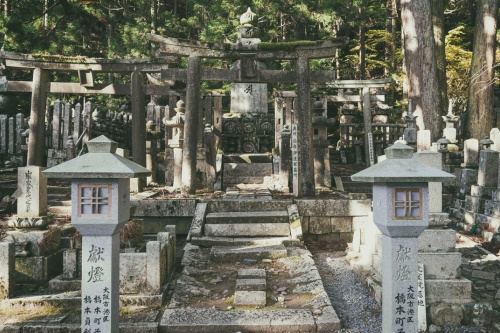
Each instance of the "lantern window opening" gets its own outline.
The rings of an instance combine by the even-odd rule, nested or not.
[[[423,218],[422,213],[422,188],[395,188],[393,194],[393,219],[398,220],[420,220]]]
[[[111,216],[111,202],[112,184],[79,184],[78,191],[78,216],[103,216],[101,215]]]

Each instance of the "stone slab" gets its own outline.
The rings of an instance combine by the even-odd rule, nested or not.
[[[238,278],[236,281],[236,290],[239,291],[263,291],[265,292],[266,288],[266,279],[264,278]],[[265,293],[264,294],[264,305],[265,303]]]
[[[188,332],[205,333],[238,332],[237,331],[257,333],[267,332],[278,333],[316,332],[316,327],[314,317],[310,311],[302,309],[292,310],[246,311],[221,311],[210,309],[193,309],[167,309],[164,313],[160,322],[159,333],[184,333]]]
[[[471,302],[471,281],[465,278],[458,278],[460,279],[448,280],[441,279],[437,280],[425,280],[426,298],[427,304],[431,304],[441,302],[445,302],[453,304],[463,304]]]
[[[201,237],[203,234],[203,223],[204,225],[207,209],[207,203],[197,203],[193,219],[191,225],[190,231],[189,233],[190,237]]]
[[[418,238],[418,252],[449,252],[454,250],[456,245],[455,236],[456,238],[456,232],[452,229],[426,229]]]
[[[364,200],[352,200],[304,199],[294,200],[301,216],[365,216],[371,214],[371,200],[368,199]]]
[[[240,237],[235,238],[233,237],[220,237],[204,236],[202,237],[192,237],[190,242],[194,245],[198,245],[206,247],[218,246],[245,245],[274,245],[285,244],[285,246],[300,246],[300,239],[291,239],[288,237],[248,237],[250,238]]]
[[[496,277],[496,273],[495,272],[491,272],[479,270],[474,270],[476,269],[472,270],[472,277],[475,278],[483,279],[484,280],[495,281]]]
[[[317,316],[316,321],[316,332],[332,332],[332,330],[340,330],[341,326],[340,320],[332,306],[323,307],[321,314]]]
[[[289,219],[288,212],[286,211],[268,211],[264,212],[258,211],[252,212],[233,212],[211,213],[206,215],[206,224],[225,224],[238,223],[236,224],[245,223],[288,223]]]
[[[282,258],[287,256],[287,252],[286,248],[282,245],[275,245],[273,246],[262,246],[242,247],[238,246],[218,247],[212,247],[210,257],[213,261],[217,262],[236,261],[240,261],[244,259],[255,259],[259,260],[264,259],[275,259]]]
[[[176,216],[180,217],[187,216],[193,216],[195,211],[196,201],[191,199],[160,199],[156,200],[130,200],[131,212],[131,217],[140,217],[144,216],[153,217],[165,217]]]
[[[290,228],[288,223],[242,223],[238,224],[205,224],[205,236],[222,237],[249,236],[288,236],[290,233]]]
[[[452,253],[418,253],[418,261],[424,265],[424,275],[425,279],[454,279],[460,277],[461,254],[457,252]]]
[[[271,175],[273,172],[273,167],[272,163],[223,163],[223,178],[226,183],[228,177],[235,177],[235,178],[243,176],[252,177],[262,177]]]
[[[266,277],[266,273],[265,269],[238,269],[238,271],[237,273],[239,278],[261,278],[265,279]]]
[[[16,273],[15,274],[15,278],[16,282],[26,282],[30,283],[37,282],[45,282],[62,273],[62,264],[63,260],[62,249],[56,252],[47,256],[25,257],[16,257],[15,264]]]
[[[241,212],[268,211],[286,211],[288,206],[292,204],[292,200],[274,200],[270,201],[266,200],[260,200],[249,200],[227,201],[212,201],[208,202],[208,209],[207,213],[222,212]]]
[[[36,166],[28,166],[26,167],[18,168],[18,185],[17,208],[17,217],[34,217],[45,216],[47,213],[47,178],[42,175],[43,168]]]

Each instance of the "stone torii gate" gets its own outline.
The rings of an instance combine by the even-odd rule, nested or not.
[[[238,31],[238,43],[217,43],[187,42],[151,34],[147,34],[148,40],[159,44],[159,54],[164,55],[188,57],[188,69],[162,69],[162,79],[169,80],[182,80],[187,82],[185,121],[184,134],[185,132],[182,172],[182,191],[186,193],[194,193],[194,182],[196,170],[196,159],[198,127],[198,115],[200,95],[201,81],[223,81],[253,83],[296,83],[297,91],[295,107],[295,111],[298,127],[298,135],[301,143],[298,150],[298,171],[301,176],[298,191],[298,196],[314,196],[315,192],[313,157],[313,144],[311,98],[311,83],[330,83],[335,81],[335,71],[311,71],[309,64],[310,59],[335,57],[337,47],[345,45],[348,38],[337,38],[325,41],[298,43],[261,43],[257,35],[258,31],[254,23],[255,15],[250,10],[239,19],[242,26]],[[294,71],[271,70],[261,69],[258,63],[265,60],[295,60],[296,67]],[[240,60],[240,66],[234,66],[230,69],[201,68],[201,58],[208,58],[229,59],[235,61]]]
[[[132,134],[134,138],[132,142],[132,153],[134,162],[142,166],[146,166],[146,124],[144,116],[145,95],[164,95],[169,93],[169,85],[143,85],[143,73],[158,73],[170,64],[177,63],[179,58],[172,57],[133,59],[102,59],[79,57],[45,56],[33,56],[1,51],[0,60],[5,68],[9,68],[33,71],[33,81],[7,81],[6,88],[1,91],[32,93],[29,127],[30,131],[28,147],[27,165],[43,166],[45,116],[47,97],[47,93],[90,94],[131,95],[133,121]],[[113,83],[98,84],[93,81],[95,73],[127,73],[131,75],[131,84]],[[51,82],[49,78],[51,72],[78,72],[79,82]]]

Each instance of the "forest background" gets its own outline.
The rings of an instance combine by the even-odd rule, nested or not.
[[[0,0],[0,42],[2,50],[39,56],[48,54],[74,57],[123,58],[154,57],[156,46],[148,41],[146,34],[151,33],[183,39],[217,42],[228,40],[235,41],[240,16],[249,6],[258,16],[262,42],[290,42],[302,40],[318,40],[349,36],[349,44],[339,49],[337,58],[311,61],[311,68],[336,70],[339,79],[372,79],[392,77],[395,82],[394,88],[388,91],[388,104],[395,106],[395,118],[406,108],[407,97],[415,97],[415,92],[408,88],[418,76],[412,68],[416,63],[411,57],[418,57],[425,83],[430,76],[436,81],[429,87],[436,100],[428,104],[425,90],[416,93],[425,96],[421,106],[424,115],[422,119],[433,132],[433,140],[439,135],[440,128],[435,126],[436,120],[446,113],[448,100],[452,99],[454,113],[478,114],[478,119],[469,121],[468,136],[478,138],[494,126],[493,99],[493,88],[496,84],[496,22],[498,15],[498,0],[279,0],[5,0]],[[116,109],[124,100],[98,96],[93,98],[107,107]],[[418,44],[419,53],[412,55],[411,36],[412,32],[422,41],[425,35],[432,45]],[[51,79],[78,82],[77,75],[53,73]],[[117,80],[125,83],[130,77],[116,75],[95,78],[102,81]],[[26,72],[6,73],[11,80],[31,79]],[[223,67],[229,65],[221,61],[205,59],[205,67]],[[276,68],[291,69],[294,63],[282,61],[270,65]],[[15,100],[17,110],[24,112],[29,99]],[[209,89],[228,88],[217,82],[206,82],[204,88]],[[493,37],[485,37],[489,30],[493,29]],[[431,71],[425,71],[425,66],[436,67]],[[57,96],[63,100],[76,96]],[[473,54],[478,65],[474,67]],[[493,45],[487,38],[493,38]]]

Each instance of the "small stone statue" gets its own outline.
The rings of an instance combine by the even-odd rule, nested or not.
[[[174,117],[170,118],[163,118],[163,122],[166,126],[173,127],[179,127],[183,126],[184,122],[185,114],[185,109],[184,104],[185,104],[183,100],[179,100],[176,104],[176,108],[173,109],[176,111],[176,115]]]

